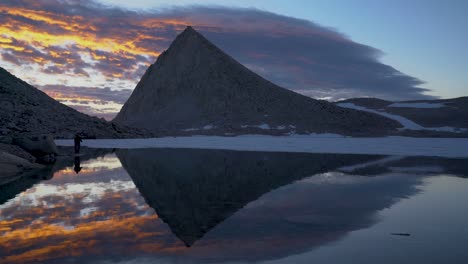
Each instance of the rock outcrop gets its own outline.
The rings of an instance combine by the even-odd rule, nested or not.
[[[8,153],[12,155],[17,156],[26,160],[32,163],[36,162],[36,158],[31,154],[25,150],[20,147],[15,145],[7,144],[0,143],[0,151],[2,151]]]
[[[400,124],[392,120],[370,113],[338,107],[331,103],[310,98],[280,87],[264,79],[239,63],[219,49],[191,27],[187,27],[175,40],[168,49],[162,53],[154,64],[149,67],[130,97],[114,120],[118,124],[147,129],[160,134],[174,135],[187,134],[244,134],[248,133],[281,135],[291,133],[336,133],[346,135],[365,136],[384,135],[397,130]]]
[[[55,143],[52,135],[42,135],[40,136],[34,136],[24,137],[26,136],[13,138],[12,143],[20,147],[37,158],[36,161],[43,164],[50,164],[55,162],[55,158],[58,153],[57,147]]]
[[[44,168],[41,164],[32,163],[27,160],[22,158],[0,150],[0,185],[2,185],[6,182],[8,182],[14,179],[19,176],[29,172]]]
[[[14,138],[12,143],[22,148],[35,156],[42,156],[50,154],[59,154],[52,135],[42,135],[44,136],[22,137]]]
[[[0,138],[11,138],[16,136],[53,134],[57,138],[72,138],[76,133],[80,132],[89,137],[106,138],[142,137],[143,133],[139,130],[117,125],[99,118],[88,116],[58,102],[41,91],[18,78],[14,76],[4,69],[0,67]]]

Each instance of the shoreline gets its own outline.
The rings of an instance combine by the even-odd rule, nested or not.
[[[468,138],[419,138],[392,136],[388,137],[365,138],[347,137],[331,134],[317,135],[272,136],[258,135],[248,135],[228,137],[218,136],[164,137],[160,138],[112,139],[102,139],[84,140],[82,145],[91,148],[106,148],[127,149],[150,148],[171,148],[218,149],[244,151],[287,152],[318,153],[355,154],[393,155],[404,156],[429,156],[451,158],[468,158]],[[73,146],[73,140],[55,139],[57,146]]]

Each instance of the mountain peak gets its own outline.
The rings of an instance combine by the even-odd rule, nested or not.
[[[176,43],[178,40],[183,39],[187,39],[195,37],[201,38],[200,37],[204,39],[204,37],[197,31],[192,27],[191,26],[187,26],[176,38],[173,43]]]
[[[199,33],[191,26],[187,26],[183,32],[181,33]]]
[[[312,99],[275,85],[250,70],[231,57],[190,26],[181,32],[167,50],[160,55],[155,63],[149,67],[130,97],[114,120],[118,123],[135,127],[148,129],[154,132],[167,133],[172,135],[186,132],[219,134],[230,133],[238,134],[249,133],[276,134],[321,132],[319,133],[357,134],[362,133],[361,127],[373,127],[372,135],[396,129],[397,123],[375,115],[339,107],[327,102]],[[355,126],[356,122],[367,125]]]
[[[172,43],[168,49],[167,51],[176,50],[179,52],[183,50],[198,48],[209,46],[215,46],[210,42],[201,34],[192,27],[191,26],[187,26],[176,38]]]

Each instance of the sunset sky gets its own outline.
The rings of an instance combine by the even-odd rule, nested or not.
[[[466,29],[468,2],[463,0],[435,1],[414,0],[378,1],[365,0],[347,1],[329,0],[299,1],[233,1],[188,1],[160,1],[140,0],[124,1],[110,0],[90,1],[68,0],[1,0],[0,5],[0,65],[18,77],[41,89],[54,98],[83,112],[111,119],[130,95],[145,70],[187,25],[191,25],[226,52],[255,72],[281,86],[315,98],[331,100],[362,96],[370,96],[393,100],[421,99],[434,97],[447,98],[468,95],[468,34]]]

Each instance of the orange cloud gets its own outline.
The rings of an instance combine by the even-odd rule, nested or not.
[[[99,99],[88,96],[82,96],[74,94],[68,94],[59,92],[51,91],[46,91],[48,90],[44,91],[51,97],[59,101],[68,101],[75,100],[79,102],[85,102],[83,103],[90,102],[94,102],[98,100]]]
[[[122,52],[133,54],[142,54],[154,56],[158,56],[160,52],[141,47],[137,45],[130,39],[126,40],[117,36],[113,38],[105,37],[104,38],[96,36],[97,27],[91,23],[96,23],[99,21],[94,21],[86,22],[86,18],[79,16],[64,16],[42,11],[38,11],[24,8],[11,7],[0,6],[0,10],[4,15],[29,19],[35,21],[44,22],[49,25],[58,25],[63,31],[60,35],[45,31],[43,27],[36,27],[31,24],[22,23],[18,24],[19,20],[14,20],[15,23],[3,24],[0,27],[1,32],[8,38],[12,38],[30,43],[34,40],[34,42],[42,47],[57,46],[64,45],[71,42],[75,43],[79,46],[95,50],[103,50],[117,53]]]
[[[65,75],[69,77],[80,77],[90,78],[90,74],[101,74],[109,81],[127,80],[136,81],[142,73],[141,64],[147,65],[154,60],[162,51],[161,45],[151,45],[150,43],[170,40],[165,37],[154,34],[154,29],[164,28],[170,25],[183,25],[183,21],[156,21],[148,22],[144,19],[138,19],[118,18],[115,23],[124,24],[126,28],[119,31],[119,27],[114,25],[112,19],[95,16],[89,13],[73,15],[41,10],[42,6],[48,4],[32,2],[28,5],[20,6],[0,3],[0,56],[6,61],[19,66],[30,65],[37,65],[42,73],[53,75]],[[153,26],[148,30],[139,30],[149,23]],[[62,99],[57,93],[51,96],[58,100]]]

